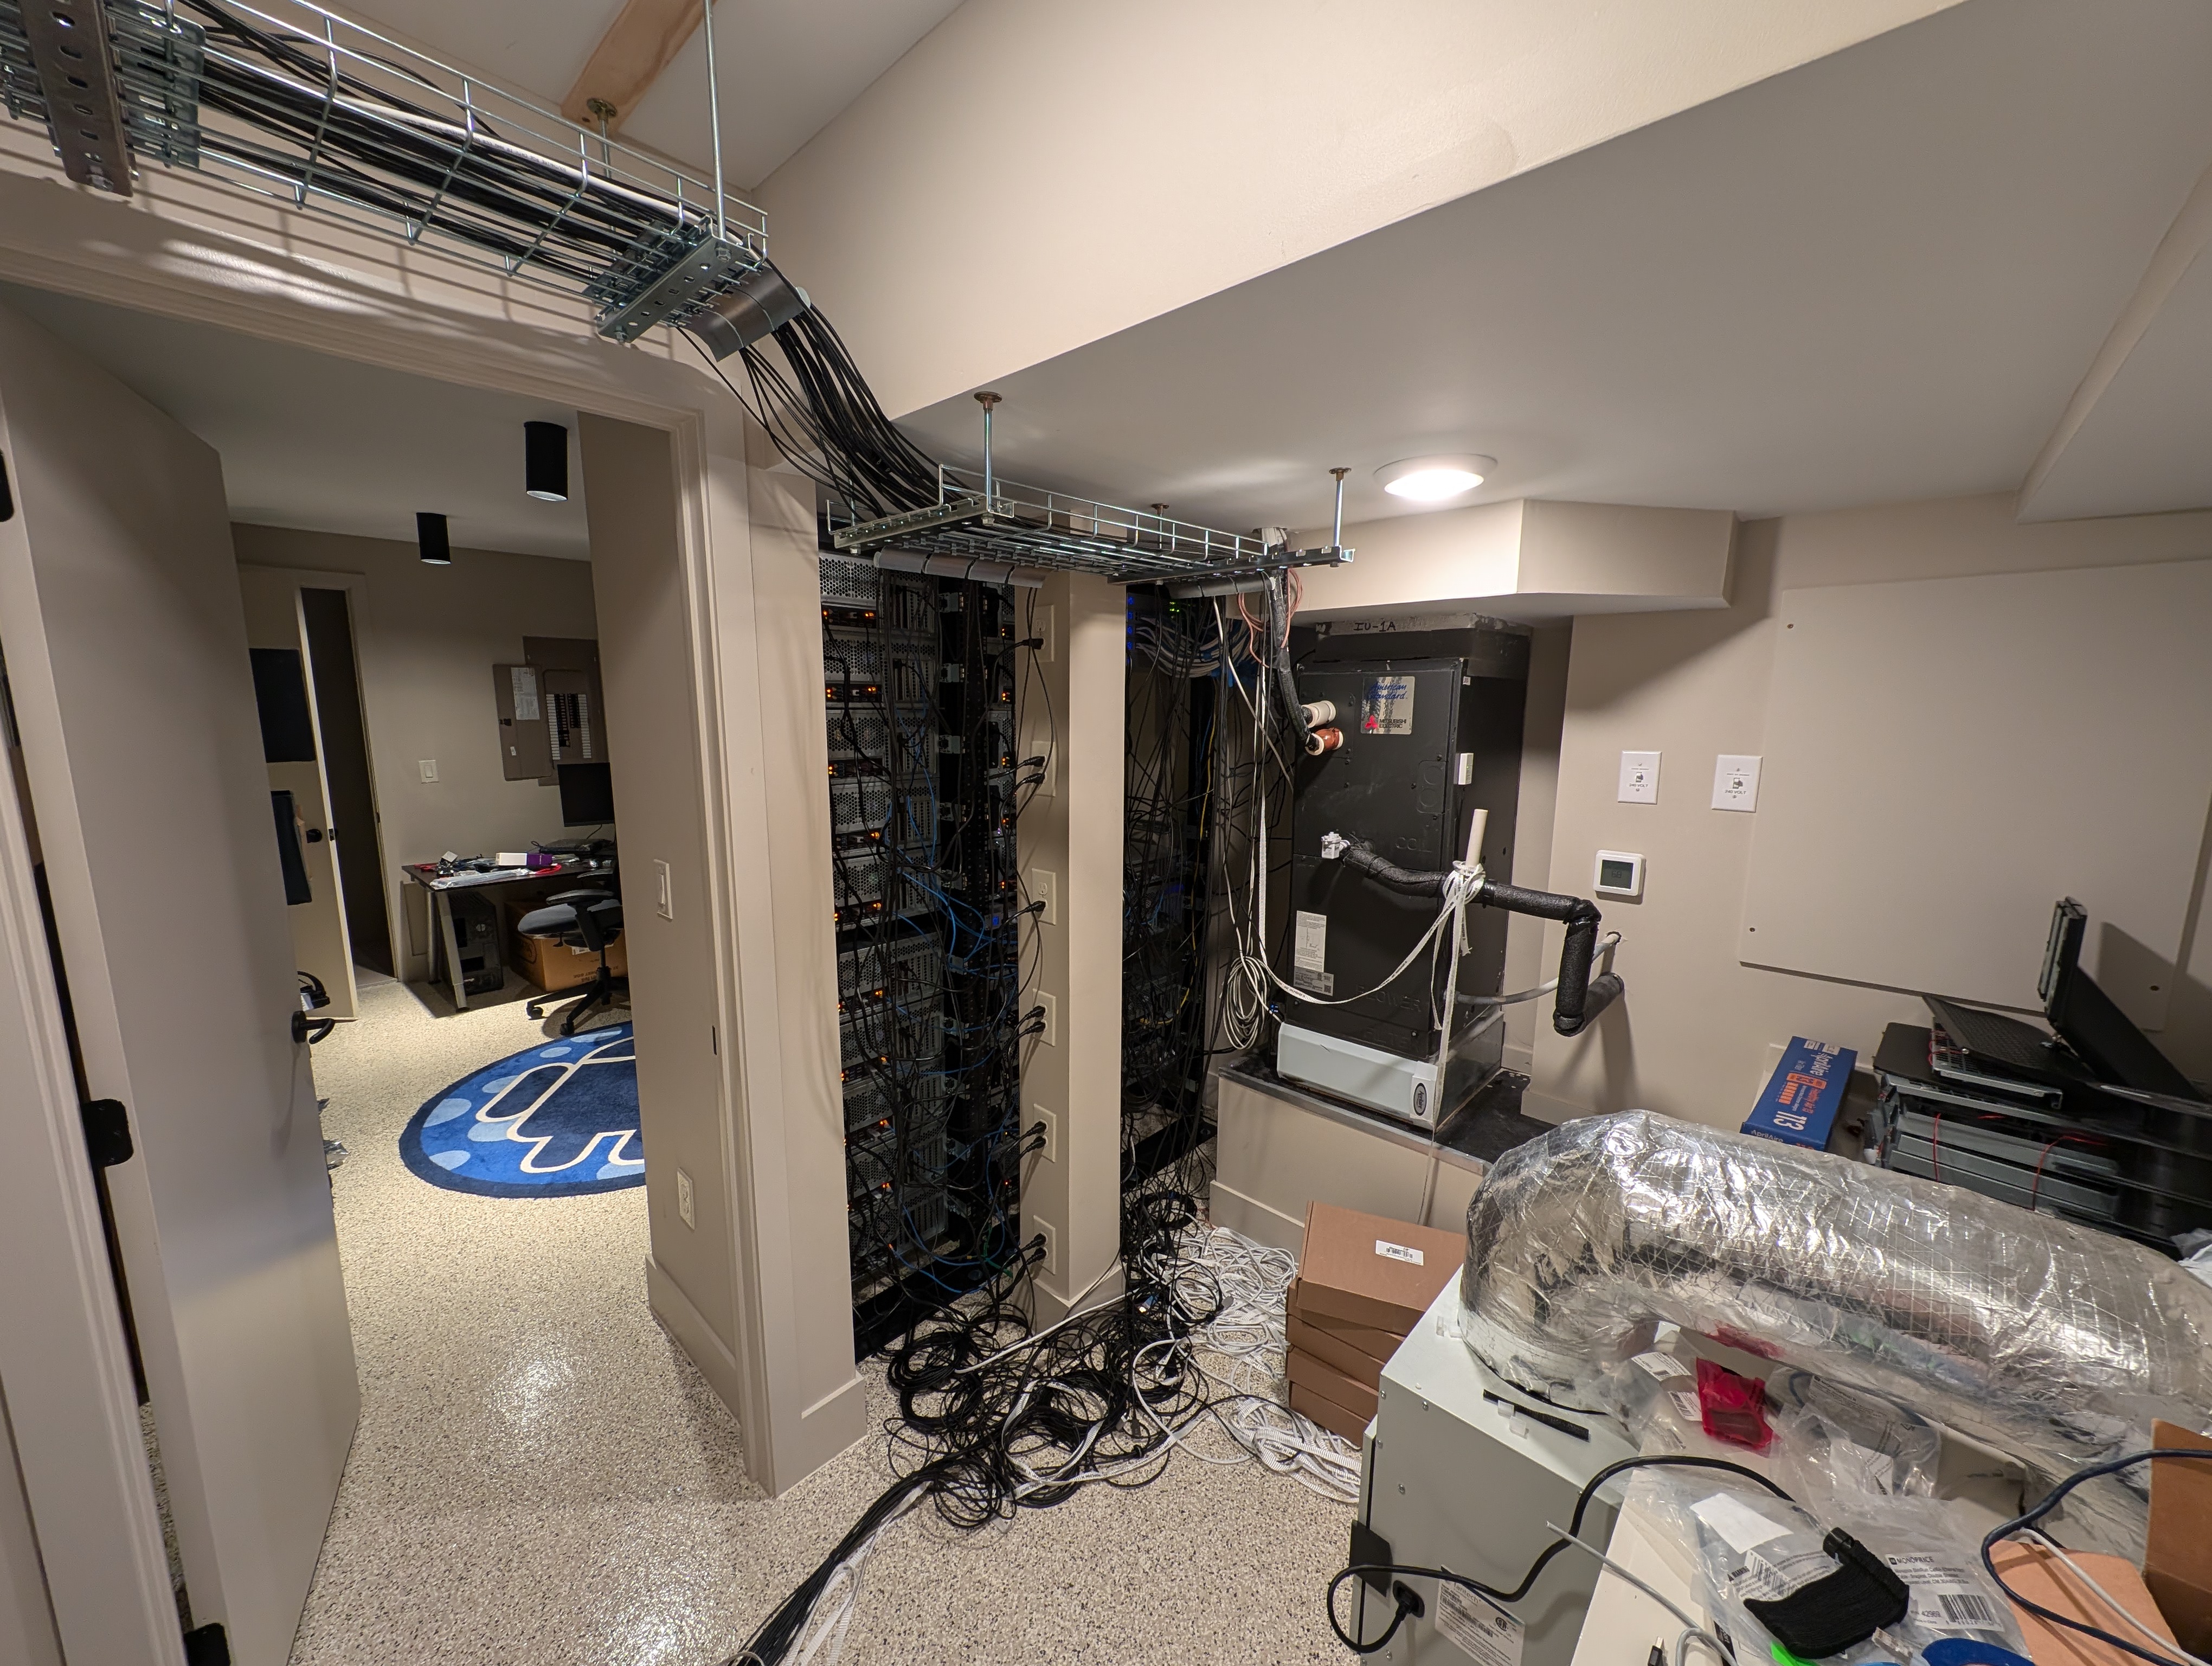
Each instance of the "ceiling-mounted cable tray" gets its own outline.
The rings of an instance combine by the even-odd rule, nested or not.
[[[1171,518],[1162,512],[1129,509],[993,477],[988,483],[982,472],[940,465],[938,503],[861,522],[842,504],[832,503],[830,514],[832,544],[840,552],[861,553],[881,548],[1048,569],[1092,573],[1121,583],[1182,581],[1268,573],[1295,566],[1332,565],[1351,559],[1352,551],[1334,546],[1301,550]]]
[[[624,342],[658,325],[678,325],[763,265],[768,251],[765,215],[690,173],[303,0],[263,0],[261,4],[101,0],[111,61],[90,72],[110,78],[131,164],[192,169],[293,207],[331,214],[413,246],[426,246],[592,304],[600,334]],[[0,98],[13,118],[44,121],[71,177],[79,178],[91,130],[46,96],[62,65],[37,61],[21,0],[0,0]],[[90,182],[127,196],[133,182],[96,171]]]

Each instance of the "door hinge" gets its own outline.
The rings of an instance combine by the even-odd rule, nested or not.
[[[122,1102],[109,1097],[87,1101],[80,1108],[88,1158],[94,1167],[103,1169],[116,1166],[131,1159],[135,1152],[127,1112]]]
[[[224,1627],[221,1622],[211,1622],[185,1633],[183,1639],[187,1666],[231,1666],[232,1659]]]

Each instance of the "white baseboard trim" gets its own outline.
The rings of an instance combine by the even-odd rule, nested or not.
[[[736,1356],[667,1273],[650,1254],[646,1258],[648,1304],[653,1314],[696,1367],[743,1431],[741,1377]]]
[[[737,1358],[671,1276],[648,1255],[646,1264],[649,1305],[658,1320],[698,1369],[740,1428],[748,1475],[773,1496],[781,1496],[866,1435],[866,1383],[858,1373],[799,1413],[797,1431],[788,1432],[773,1451],[757,1444],[755,1432],[747,1430],[742,1413],[741,1375]]]

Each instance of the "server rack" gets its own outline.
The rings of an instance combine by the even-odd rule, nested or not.
[[[933,1306],[995,1275],[1018,1253],[1019,907],[1014,839],[1013,599],[1005,588],[887,572],[826,552],[820,559],[842,1098],[846,1127],[849,1236],[858,1347],[872,1353]]]

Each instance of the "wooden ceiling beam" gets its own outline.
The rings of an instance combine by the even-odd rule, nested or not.
[[[562,115],[582,126],[596,128],[605,107],[608,131],[617,131],[702,23],[703,0],[627,0],[562,104]]]

